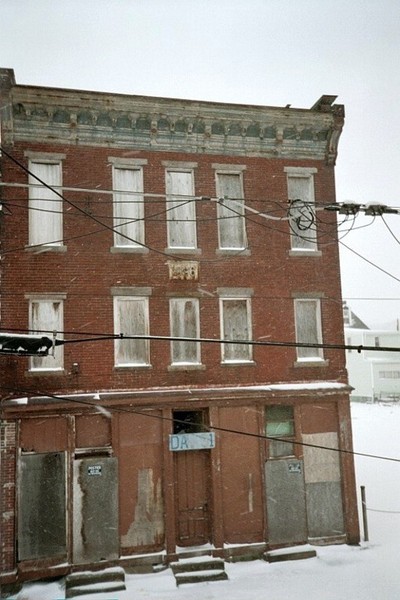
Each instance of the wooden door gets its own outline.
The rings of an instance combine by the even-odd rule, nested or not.
[[[176,546],[193,546],[202,545],[210,541],[210,533],[209,478],[209,462],[210,456],[208,450],[197,450],[193,451],[175,452],[175,494],[176,516]]]

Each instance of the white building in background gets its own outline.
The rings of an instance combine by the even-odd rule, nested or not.
[[[350,385],[354,388],[350,400],[371,402],[385,400],[400,401],[400,330],[377,330],[371,329],[356,316],[346,304],[344,304],[345,339],[347,345],[377,348],[377,350],[346,350],[346,361]],[[378,348],[394,348],[399,348],[399,352],[380,350]]]

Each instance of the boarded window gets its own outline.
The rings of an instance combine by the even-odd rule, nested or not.
[[[298,250],[317,250],[316,220],[314,200],[314,184],[312,176],[294,176],[290,175],[287,180],[288,188],[289,212],[289,222],[291,234],[291,248]]]
[[[123,296],[114,298],[114,312],[115,332],[117,335],[122,334],[126,336],[145,336],[149,335],[148,303],[148,298],[138,297],[128,297]],[[149,340],[145,339],[117,339],[115,342],[115,364],[118,366],[128,366],[149,365]]]
[[[292,456],[294,453],[294,446],[293,441],[295,433],[294,418],[294,412],[293,407],[285,405],[273,405],[266,408],[266,433],[267,437],[276,439],[269,439],[269,457],[274,458],[285,456]]]
[[[250,299],[234,298],[225,298],[221,300],[221,316],[222,338],[225,340],[246,341],[251,339]],[[222,343],[222,362],[244,362],[252,360],[252,346],[249,344],[238,344]]]
[[[218,223],[219,245],[220,249],[243,249],[247,246],[246,237],[244,210],[244,198],[241,175],[239,174],[227,174],[217,173],[217,194],[219,199],[218,206]]]
[[[56,557],[63,558],[66,554],[66,504],[65,481],[65,454],[60,453],[53,453],[22,455],[20,461],[20,469],[18,493],[18,557],[20,561]]]
[[[141,169],[130,169],[113,167],[113,191],[114,228],[122,235],[114,233],[114,245],[120,247],[140,247],[144,242],[144,212],[143,189],[143,174]]]
[[[20,426],[20,447],[23,452],[28,452],[43,453],[67,450],[68,446],[68,420],[58,415],[54,417],[45,417],[21,419]]]
[[[101,415],[77,415],[75,418],[75,444],[76,448],[94,448],[107,447],[111,446],[111,420]]]
[[[175,171],[167,170],[166,175],[167,203],[168,244],[168,248],[184,248],[193,249],[197,247],[196,232],[196,212],[194,194],[194,189],[193,172],[189,171]]]
[[[320,299],[295,299],[296,342],[300,343],[311,344],[322,344],[321,312]],[[323,357],[323,348],[312,347],[297,347],[297,356],[298,360],[321,360]]]
[[[30,303],[30,328],[33,333],[48,334],[51,338],[51,332],[57,332],[57,338],[60,339],[63,329],[63,302],[60,300],[42,299],[44,300],[32,300]],[[54,348],[54,356],[52,349],[50,355],[46,357],[31,357],[30,362],[30,370],[59,370],[63,369],[63,364],[64,360],[63,353],[63,346],[58,346]]]
[[[170,300],[170,313],[171,337],[194,338],[198,338],[200,334],[199,319],[199,303],[198,299],[192,298],[174,298]],[[181,341],[173,340],[171,343],[171,360],[172,364],[200,364],[200,342]]]
[[[36,245],[41,244],[51,246],[58,246],[63,244],[63,201],[58,195],[43,185],[42,186],[34,176],[29,174],[29,245]],[[31,172],[51,187],[62,186],[62,171],[61,162],[43,162],[29,161],[29,168]],[[57,190],[61,193],[61,189]]]

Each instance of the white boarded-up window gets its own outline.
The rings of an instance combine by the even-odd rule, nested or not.
[[[199,300],[195,298],[170,298],[170,324],[172,337],[193,338],[199,338],[200,333],[199,316]],[[171,364],[200,364],[200,342],[195,342],[173,340],[171,343]]]
[[[294,171],[288,173],[287,179],[289,208],[289,222],[291,238],[291,249],[303,251],[317,250],[317,235],[315,205],[314,194],[314,182],[313,175],[307,171],[303,173]]]
[[[218,211],[218,223],[219,249],[243,249],[247,246],[244,210],[244,197],[242,181],[242,175],[239,173],[216,173],[217,181]]]
[[[144,209],[143,186],[143,172],[141,168],[122,168],[113,166],[113,202],[114,224],[114,245],[118,247],[141,247],[144,243]]]
[[[196,226],[196,212],[194,194],[194,180],[193,171],[180,171],[167,169],[166,175],[167,209],[166,216],[167,220],[168,242],[168,247],[175,249],[195,249],[197,245]]]
[[[30,330],[34,333],[47,336],[51,338],[53,332],[57,332],[57,339],[61,339],[63,330],[63,300],[47,298],[45,299],[30,299],[29,314]],[[54,348],[54,355],[52,355],[53,350],[50,350],[50,354],[45,357],[38,357],[34,356],[30,358],[30,370],[34,371],[49,370],[63,370],[63,346],[58,346]]]
[[[149,335],[149,324],[148,297],[115,296],[114,299],[114,318],[115,334],[118,335],[122,334],[126,336],[145,336]],[[150,360],[149,353],[149,339],[115,339],[115,366],[135,366],[148,365]]]
[[[251,307],[249,298],[220,298],[221,329],[221,336],[223,340],[241,341],[240,340],[246,341],[251,340]],[[221,344],[222,358],[222,362],[228,362],[232,363],[241,362],[247,362],[252,360],[252,346],[249,344],[234,344],[225,342]]]
[[[297,299],[294,301],[295,309],[296,342],[310,344],[322,344],[321,312],[320,299]],[[297,347],[297,357],[299,361],[319,360],[323,360],[323,349],[314,347]]]
[[[62,178],[62,167],[60,161],[39,161],[29,160],[29,169],[32,174],[29,175],[29,245],[61,246],[63,243],[63,201],[57,194],[47,187],[39,183],[32,173],[52,188],[57,187],[60,194],[61,192]]]

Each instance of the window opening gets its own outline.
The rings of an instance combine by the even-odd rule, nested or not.
[[[47,183],[50,188],[60,188],[62,184],[62,169],[61,162],[47,162],[29,161],[29,169],[33,175],[29,174],[29,245],[61,246],[63,243],[63,201],[57,194],[47,187],[39,183],[35,176]]]
[[[321,308],[319,299],[296,299],[295,304],[296,340],[298,343],[311,344],[322,344]],[[302,361],[323,360],[323,349],[319,347],[297,347],[297,360]]]
[[[217,193],[219,198],[218,207],[218,222],[219,248],[227,250],[232,249],[237,250],[246,248],[247,243],[246,236],[244,213],[245,210],[244,205],[243,190],[241,174],[233,174],[217,173]]]
[[[205,425],[205,415],[203,411],[173,411],[173,434],[194,433],[204,432],[208,430]]]
[[[294,446],[293,442],[295,435],[294,410],[292,406],[284,405],[273,405],[266,408],[266,435],[275,438],[268,440],[269,444],[269,454],[270,458],[276,458],[294,455]]]

